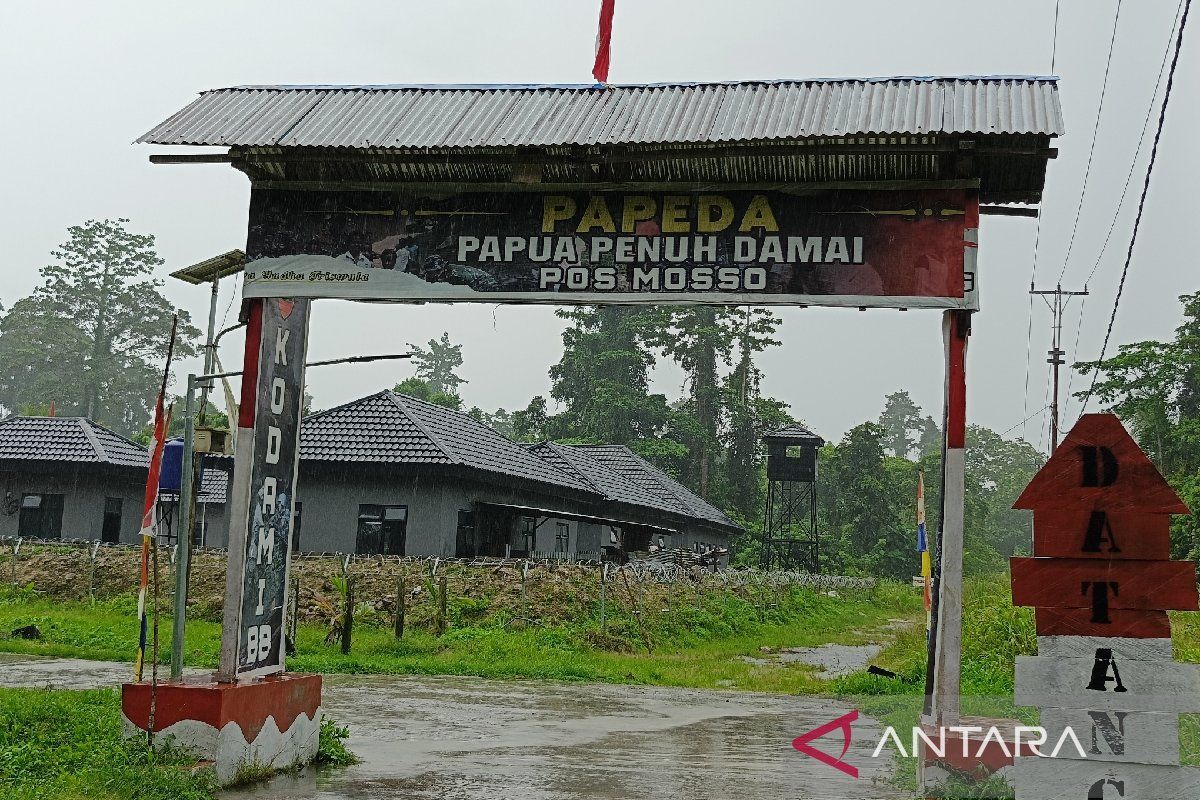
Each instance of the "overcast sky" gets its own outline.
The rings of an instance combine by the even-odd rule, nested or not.
[[[8,5],[3,12],[4,121],[0,135],[5,167],[0,234],[7,255],[0,298],[6,307],[37,285],[38,272],[69,226],[90,218],[128,217],[134,230],[155,235],[167,272],[244,244],[249,182],[228,165],[152,166],[147,156],[164,150],[130,142],[206,89],[245,84],[589,83],[598,0],[421,0],[265,3],[225,0],[188,4],[110,2]],[[911,75],[1051,74],[1054,0],[965,3],[617,0],[611,78],[615,83]],[[905,387],[926,410],[938,414],[943,374],[938,311],[783,310],[782,346],[764,354],[765,391],[791,404],[793,412],[829,439],[878,414],[887,393]],[[395,351],[447,332],[464,346],[467,404],[513,410],[549,388],[547,369],[561,355],[561,323],[550,308],[471,305],[379,306],[322,300],[313,311],[310,358]],[[971,420],[1019,436],[1021,417],[1044,406],[1049,313],[1040,304],[1033,309],[1033,354],[1027,363],[1026,339],[1036,220],[988,217],[982,221],[980,260],[983,311],[976,318],[968,366]],[[1114,343],[1169,336],[1179,320],[1177,295],[1199,289],[1189,231],[1196,227],[1196,204],[1185,197],[1200,161],[1188,140],[1200,125],[1197,31],[1191,31],[1181,61],[1156,173],[1114,334]],[[1063,286],[1076,289],[1092,270],[1121,195],[1177,7],[1176,0],[1124,3],[1090,178]],[[1062,0],[1056,63],[1068,134],[1057,141],[1062,154],[1050,163],[1038,261],[1038,283],[1053,284],[1063,266],[1079,203],[1112,27],[1115,0]],[[1068,358],[1093,359],[1099,350],[1125,252],[1153,124],[1112,241],[1090,284],[1078,353],[1073,349],[1080,302],[1067,317]],[[318,408],[348,401],[408,377],[410,367],[386,363],[318,368],[308,375]],[[168,295],[204,326],[207,289],[169,284]],[[683,375],[667,366],[656,371],[658,390],[678,397]],[[233,334],[221,344],[226,365],[239,362],[242,340]],[[220,297],[226,323],[237,315],[232,283]],[[1024,428],[1031,441],[1043,441],[1043,416]],[[1026,400],[1026,363],[1034,369]]]

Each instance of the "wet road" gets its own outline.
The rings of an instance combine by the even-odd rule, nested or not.
[[[818,698],[660,688],[541,682],[505,682],[459,677],[328,676],[323,710],[351,730],[350,747],[364,763],[341,770],[308,770],[279,777],[263,786],[223,793],[224,800],[467,800],[615,800],[629,798],[696,800],[800,800],[886,800],[909,796],[880,783],[892,771],[889,760],[869,758],[881,729],[866,717],[855,722],[853,742],[845,760],[861,770],[857,781],[792,749],[791,739],[850,710],[835,701]],[[78,688],[114,684],[128,675],[129,666],[89,662],[6,658],[0,665],[0,685],[53,685]],[[840,733],[836,732],[815,744],[835,756],[841,749]]]

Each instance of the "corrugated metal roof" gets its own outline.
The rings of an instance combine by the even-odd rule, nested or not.
[[[967,77],[743,82],[619,86],[325,87],[252,86],[210,90],[137,140],[153,144],[257,147],[434,148],[518,147],[737,142],[867,134],[1063,134],[1063,124],[1055,77]]]

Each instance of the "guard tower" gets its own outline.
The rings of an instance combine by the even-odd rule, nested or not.
[[[824,443],[823,439],[800,425],[792,424],[763,435],[767,448],[767,469],[768,485],[763,533],[761,564],[764,569],[795,569],[815,573],[820,572],[817,525],[817,472],[818,450]]]

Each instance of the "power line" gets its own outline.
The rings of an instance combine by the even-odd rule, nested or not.
[[[1138,142],[1124,185],[1120,201],[1115,211],[1105,238],[1095,263],[1084,284],[1090,283],[1101,263],[1127,197],[1140,153],[1144,146],[1147,131],[1153,115],[1153,110],[1171,52],[1171,45],[1183,6],[1185,0],[1181,0],[1177,6],[1176,14],[1165,44],[1159,70],[1152,95],[1149,101],[1142,130],[1139,135]]]
[[[1030,414],[1001,433],[999,434],[1002,438],[1017,428],[1023,425],[1035,416],[1046,410],[1049,406],[1043,406]]]
[[[1033,299],[1031,294],[1027,318],[1026,365],[1024,388],[1023,413],[1028,413],[1031,369],[1031,354]],[[1037,214],[1030,283],[1030,291],[1034,290],[1037,273],[1040,248],[1040,236],[1043,214]],[[1060,0],[1056,0],[1054,10],[1053,29],[1050,66],[1050,75],[1055,73],[1057,46],[1057,37],[1060,14]],[[1027,438],[1027,428],[1022,431],[1023,438]],[[1028,415],[1022,423],[1026,422],[1034,415]],[[1035,415],[1046,408],[1043,406]]]
[[[1181,52],[1184,32],[1192,0],[1185,0],[1184,6],[1176,39],[1175,51],[1171,63],[1148,164],[1129,244],[1102,347],[1097,362],[1103,362],[1110,340],[1136,242],[1152,177],[1173,85],[1176,70]],[[1082,405],[1080,416],[1085,412],[1095,388],[1101,370],[1097,367],[1092,374],[1092,380]]]
[[[1067,250],[1064,257],[1058,280],[1061,281],[1068,267],[1080,220],[1082,209],[1087,192],[1097,139],[1107,90],[1107,86],[1118,28],[1122,4],[1122,0],[1117,0],[1112,29],[1100,95],[1084,177]]]

